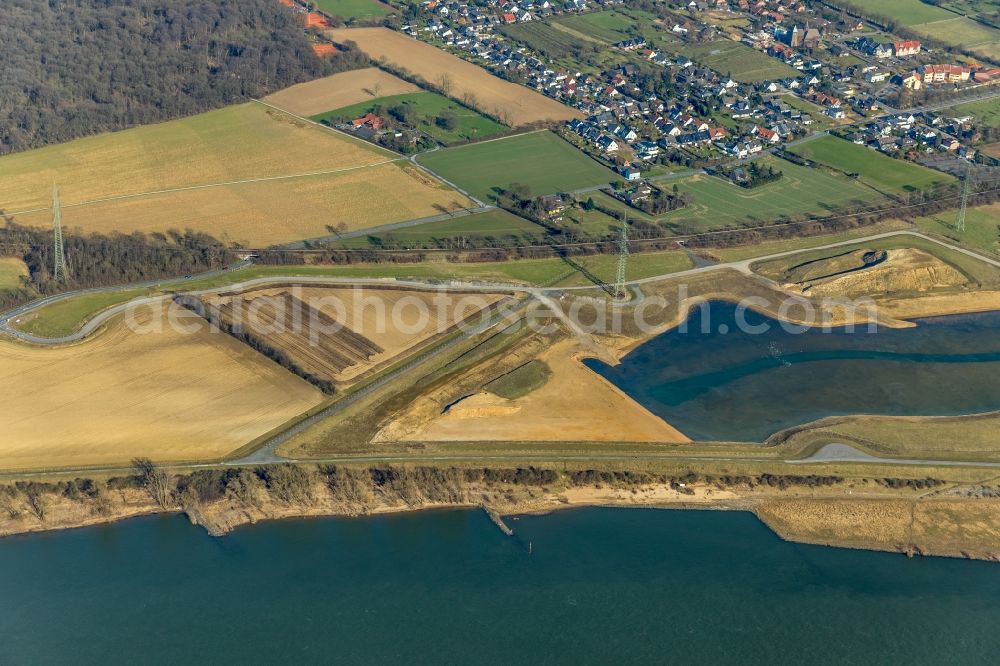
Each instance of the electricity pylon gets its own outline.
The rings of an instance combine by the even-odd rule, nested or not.
[[[53,192],[53,220],[54,240],[53,277],[55,281],[65,281],[68,276],[64,248],[64,243],[61,222],[61,214],[58,187],[54,185]]]
[[[627,293],[625,287],[626,268],[627,258],[629,254],[628,241],[628,233],[627,210],[621,229],[621,233],[618,242],[618,258],[615,291],[615,298],[625,300]]]
[[[967,204],[971,188],[971,181],[973,168],[971,162],[967,167],[963,179],[961,200],[956,229],[960,233],[964,233],[966,228],[966,220]]]

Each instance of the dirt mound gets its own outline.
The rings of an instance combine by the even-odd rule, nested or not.
[[[879,262],[866,265],[860,255],[857,269],[813,280],[808,280],[789,286],[805,294],[816,297],[855,297],[906,292],[922,292],[966,286],[968,279],[956,268],[929,253],[915,249],[889,250],[887,257]]]
[[[478,393],[467,397],[449,406],[446,412],[451,418],[464,419],[504,416],[512,415],[520,411],[520,407],[511,403],[507,399],[487,393]]]

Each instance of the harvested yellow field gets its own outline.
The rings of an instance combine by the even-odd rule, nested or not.
[[[501,298],[496,295],[385,289],[297,287],[261,289],[237,295],[222,295],[205,299],[209,303],[220,308],[220,314],[228,321],[239,321],[246,331],[285,353],[300,367],[319,378],[339,382],[347,382],[385,365],[437,336],[447,332],[493,305]]]
[[[60,186],[62,206],[103,198],[209,184],[300,174],[373,164],[392,159],[394,155],[256,103],[247,103],[169,122],[90,137],[0,158],[0,207],[9,213],[50,206],[53,182]]]
[[[147,232],[191,229],[208,233],[221,240],[256,247],[330,235],[330,228],[344,224],[348,231],[438,214],[441,207],[452,210],[472,205],[469,199],[406,163],[390,163],[332,174],[187,190],[64,208],[62,212],[63,227],[88,232]],[[42,226],[51,224],[51,215],[47,210],[14,216],[21,225]]]
[[[442,413],[442,405],[434,403],[434,396],[422,397],[404,417],[398,418],[379,434],[378,440],[469,441],[524,441],[689,442],[688,438],[581,363],[575,341],[561,341],[539,356],[552,370],[551,378],[541,387],[523,396],[510,400],[485,392],[477,393],[451,405]]]
[[[0,341],[0,430],[0,469],[70,467],[124,463],[139,455],[165,461],[218,459],[319,403],[323,395],[310,385],[226,335],[205,330],[187,334],[171,331],[137,335],[121,322],[97,338],[74,346],[43,350]]]
[[[527,88],[501,79],[481,68],[437,48],[386,28],[346,28],[330,30],[327,34],[338,43],[353,41],[373,59],[386,61],[394,67],[403,69],[436,85],[447,83],[448,95],[467,102],[471,106],[512,126],[518,126],[540,121],[559,121],[581,116],[577,111]]]
[[[347,71],[323,78],[295,85],[264,98],[266,102],[300,116],[311,116],[366,101],[378,97],[418,92],[420,88],[408,82],[376,68],[371,68]]]

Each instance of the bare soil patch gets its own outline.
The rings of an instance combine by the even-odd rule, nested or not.
[[[968,279],[956,268],[929,253],[915,249],[890,249],[885,260],[865,267],[864,255],[874,254],[861,249],[836,258],[819,262],[809,270],[802,281],[786,286],[817,297],[846,297],[875,296],[884,294],[922,292],[963,287],[968,284]]]
[[[412,290],[296,287],[258,290],[238,295],[223,295],[206,300],[220,307],[222,316],[230,322],[240,312],[244,328],[286,354],[302,369],[324,379],[341,383],[349,382],[391,362],[435,337],[446,333],[470,317],[474,317],[500,299],[498,295],[482,294],[466,295],[447,292],[432,293]]]
[[[567,340],[554,345],[538,357],[549,366],[552,374],[543,386],[511,401],[483,390],[449,406],[439,403],[443,396],[426,396],[417,401],[411,411],[380,435],[392,434],[395,439],[410,439],[434,441],[598,441],[689,442],[684,435],[648,411],[617,388],[581,364],[578,357],[582,352],[575,341]]]

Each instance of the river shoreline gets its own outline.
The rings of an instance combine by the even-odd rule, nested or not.
[[[743,511],[752,513],[783,540],[826,546],[994,561],[1000,561],[1000,496],[927,498],[906,490],[892,493],[880,492],[873,484],[866,495],[844,500],[845,492],[836,485],[815,487],[747,485],[739,483],[724,488],[717,482],[626,483],[569,485],[557,481],[533,487],[501,483],[470,483],[453,490],[462,494],[451,501],[423,498],[405,502],[388,494],[368,496],[361,501],[344,501],[315,483],[308,496],[288,501],[263,493],[250,505],[232,496],[208,502],[193,502],[189,498],[161,508],[143,488],[107,490],[99,507],[91,499],[48,498],[41,518],[23,510],[15,520],[9,500],[6,515],[0,515],[0,537],[98,526],[155,514],[182,514],[213,536],[220,537],[250,525],[277,520],[332,517],[364,517],[416,511],[487,508],[499,516],[534,515],[585,507],[674,509],[679,510]],[[914,531],[914,525],[942,524],[942,516],[953,517],[953,530],[942,535],[932,530]],[[976,530],[962,532],[965,522],[979,526]],[[517,538],[517,520],[508,522]],[[983,522],[992,523],[984,532]]]

